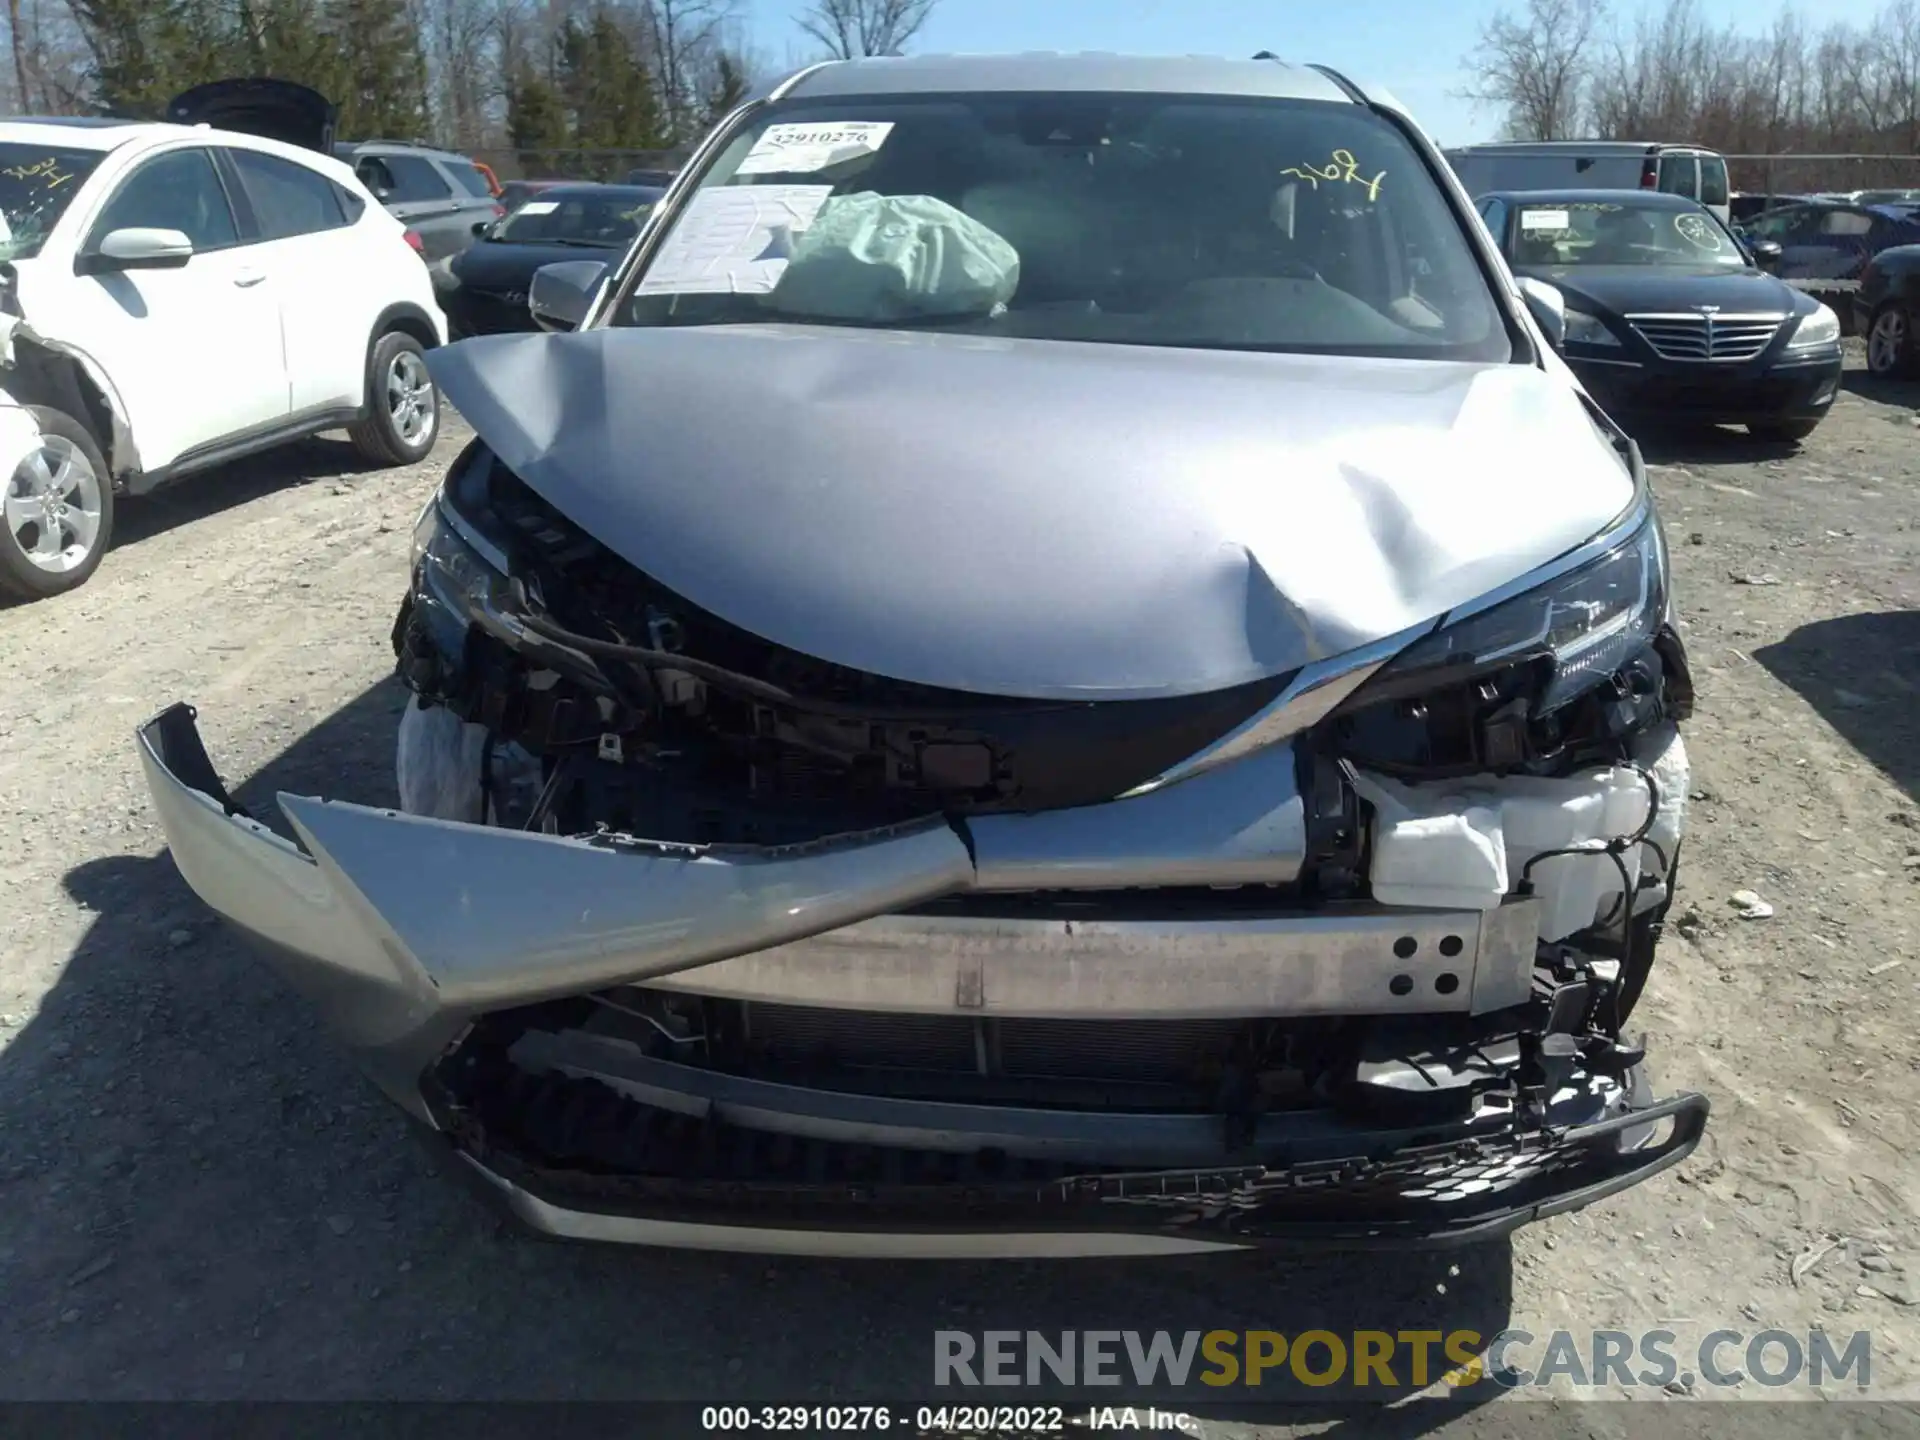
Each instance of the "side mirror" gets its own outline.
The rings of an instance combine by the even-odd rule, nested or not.
[[[529,311],[541,328],[551,331],[569,331],[577,328],[587,315],[594,297],[609,269],[604,261],[580,260],[557,262],[540,267],[534,273],[529,290]]]
[[[492,227],[493,221],[480,221],[473,224],[471,228],[472,234],[477,238],[485,236]]]
[[[1517,282],[1528,311],[1552,347],[1556,350],[1563,348],[1566,328],[1566,313],[1564,296],[1556,287],[1531,277],[1522,276]]]
[[[1766,239],[1754,239],[1748,241],[1748,248],[1756,266],[1764,270],[1773,268],[1782,260],[1783,248],[1779,242]]]
[[[172,229],[144,227],[127,227],[108,232],[95,248],[80,257],[82,272],[100,272],[145,269],[179,268],[186,265],[194,253],[191,241],[185,233]]]

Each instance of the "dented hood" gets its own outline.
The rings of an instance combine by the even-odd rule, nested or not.
[[[1041,698],[1128,698],[1203,692],[1282,673],[1429,620],[1584,542],[1629,505],[1633,482],[1563,381],[1530,366],[1289,356],[771,325],[611,329],[477,338],[429,355],[442,390],[497,455],[540,494],[636,567],[723,619],[801,653],[897,679],[984,693]]]

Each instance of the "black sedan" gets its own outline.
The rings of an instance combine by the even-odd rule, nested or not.
[[[1853,300],[1856,331],[1865,335],[1868,367],[1877,376],[1905,379],[1920,378],[1920,243],[1880,251],[1866,266]]]
[[[1475,202],[1515,272],[1558,287],[1566,305],[1565,359],[1597,401],[1614,414],[1671,421],[1744,424],[1754,436],[1785,440],[1805,438],[1828,412],[1839,387],[1842,364],[1839,319],[1829,308],[1758,267],[1778,259],[1778,247],[1760,244],[1750,253],[1713,214],[1692,200],[1659,192],[1573,190],[1486,194]]]
[[[537,329],[526,302],[534,271],[553,262],[625,250],[663,191],[650,187],[580,183],[544,187],[502,219],[480,228],[478,240],[463,253],[430,267],[440,303],[455,337]]]

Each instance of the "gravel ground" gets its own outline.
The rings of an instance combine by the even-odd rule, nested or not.
[[[0,1394],[21,1398],[933,1399],[932,1329],[1470,1329],[1590,1327],[1874,1332],[1874,1389],[1909,1385],[1920,1367],[1920,1142],[1913,1103],[1920,988],[1920,532],[1920,389],[1879,388],[1856,369],[1833,416],[1803,448],[1760,448],[1733,431],[1650,444],[1702,697],[1690,734],[1696,771],[1679,906],[1642,1011],[1662,1088],[1703,1088],[1716,1106],[1705,1144],[1688,1165],[1601,1207],[1534,1227],[1508,1243],[1437,1256],[998,1265],[813,1263],[546,1245],[503,1227],[443,1174],[270,974],[209,919],[166,858],[130,741],[134,724],[176,698],[194,701],[215,762],[258,810],[280,789],[388,803],[396,690],[388,641],[413,518],[466,433],[455,426],[422,467],[359,475],[344,444],[328,440],[201,478],[122,511],[123,540],[91,584],[67,599],[0,611],[0,665],[17,678],[0,701],[0,851],[8,858],[0,1007]],[[1590,1407],[1493,1406],[1400,1430],[1625,1433]],[[1703,1434],[1726,1412],[1677,1386],[1658,1413]],[[1769,919],[1741,919],[1729,897],[1750,889],[1774,908]],[[1910,1415],[1875,1410],[1876,1426],[1911,1432]],[[1219,1406],[1209,1434],[1241,1430]]]

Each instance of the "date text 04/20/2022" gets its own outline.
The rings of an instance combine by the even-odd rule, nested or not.
[[[1198,1424],[1188,1413],[1161,1410],[1156,1407],[1112,1406],[1075,1409],[1057,1405],[1020,1406],[954,1405],[916,1407],[912,1412],[883,1405],[722,1406],[705,1406],[701,1413],[702,1429],[711,1432],[756,1433],[883,1432],[898,1429],[921,1435],[992,1433],[1010,1431],[1033,1434],[1064,1433],[1070,1426],[1092,1430],[1120,1430],[1198,1434]]]

